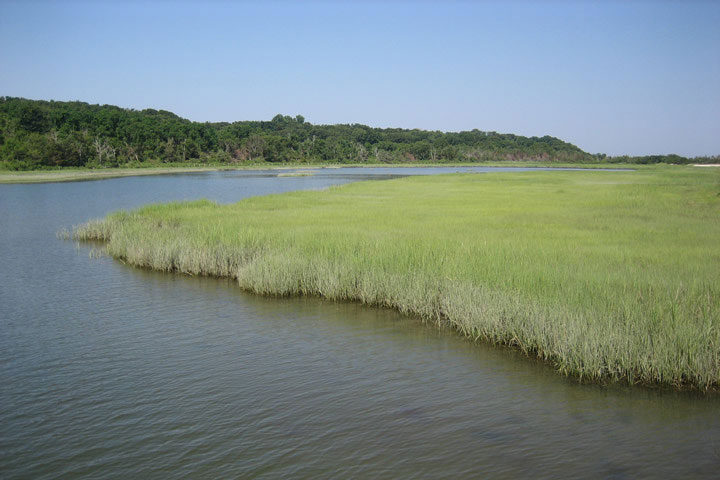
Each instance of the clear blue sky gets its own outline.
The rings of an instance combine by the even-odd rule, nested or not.
[[[125,107],[166,109],[195,121],[267,120],[277,113],[302,116],[314,123],[350,123],[450,131],[477,129],[526,135],[553,135],[593,153],[630,154],[677,153],[690,156],[720,154],[720,2],[641,1],[467,2],[166,2],[41,2],[0,0],[0,94],[36,99],[77,100]]]

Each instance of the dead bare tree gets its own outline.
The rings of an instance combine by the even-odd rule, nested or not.
[[[364,145],[361,143],[357,142],[355,145],[355,152],[356,158],[358,161],[363,163],[367,161],[368,156],[368,152]]]

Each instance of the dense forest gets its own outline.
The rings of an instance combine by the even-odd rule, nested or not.
[[[640,157],[609,157],[601,154],[591,155],[573,145],[553,137],[527,137],[483,131],[445,132],[392,128],[380,129],[357,124],[341,125],[312,125],[299,115],[294,117],[277,115],[270,121],[247,121],[211,123],[192,122],[167,111],[147,109],[141,111],[106,105],[92,105],[82,102],[40,101],[0,96],[0,168],[19,170],[55,167],[107,167],[167,163],[241,164],[266,162],[281,163],[465,163],[506,160],[574,163],[585,162],[686,163],[691,162],[717,162],[717,158],[690,159],[675,155]]]

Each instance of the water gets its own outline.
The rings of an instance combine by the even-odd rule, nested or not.
[[[229,281],[171,275],[135,269],[108,258],[90,258],[90,248],[54,238],[56,231],[115,210],[161,201],[207,198],[229,203],[251,195],[322,187],[362,179],[465,169],[325,169],[309,177],[277,177],[275,172],[220,172],[112,179],[103,181],[28,185],[0,185],[0,478],[281,478],[477,478],[717,478],[720,470],[720,398],[713,396],[614,386],[581,385],[511,350],[474,344],[453,334],[385,310],[309,298],[289,299],[264,298],[243,293]]]

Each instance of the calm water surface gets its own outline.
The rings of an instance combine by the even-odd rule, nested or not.
[[[326,169],[310,177],[277,177],[277,172],[223,172],[123,178],[89,182],[0,186],[0,478],[281,478],[718,478],[720,470],[720,398],[645,389],[580,385],[554,373],[552,369],[508,350],[475,344],[390,311],[316,299],[273,299],[244,294],[229,281],[164,274],[135,269],[108,258],[90,259],[90,248],[55,239],[55,231],[116,210],[161,201],[208,198],[227,203],[252,195],[316,188],[363,179],[464,170],[465,169]]]

